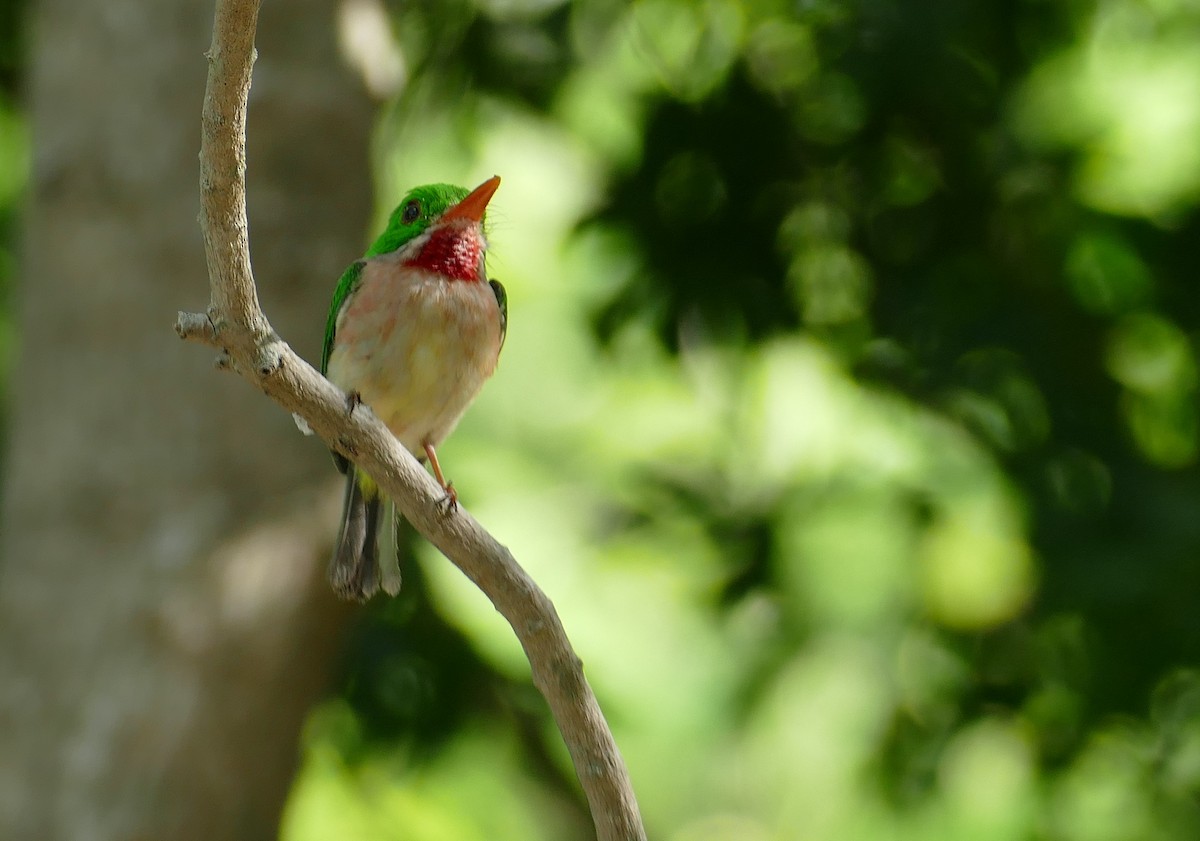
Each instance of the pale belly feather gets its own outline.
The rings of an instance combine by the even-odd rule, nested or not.
[[[344,306],[338,319],[334,345],[328,364],[328,378],[344,390],[355,391],[409,451],[422,457],[424,444],[438,445],[452,430],[495,367],[500,348],[500,314],[494,294],[487,282],[449,281],[419,269],[406,269],[384,258],[367,262],[358,288]]]

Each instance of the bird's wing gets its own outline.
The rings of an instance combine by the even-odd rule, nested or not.
[[[500,348],[502,349],[506,336],[508,316],[507,295],[503,285],[497,280],[489,280],[489,282],[497,301],[500,313]]]
[[[365,265],[365,261],[359,260],[347,268],[339,280],[334,293],[325,329],[320,370],[323,375],[327,374],[328,363],[332,352],[335,338],[338,317],[343,307],[360,282],[362,271]]]
[[[345,304],[359,284],[365,261],[360,260],[348,267],[339,280],[335,290],[325,330],[320,368],[322,375],[326,375],[329,361],[333,348],[338,317]],[[337,452],[330,450],[335,464],[340,473],[347,474],[350,468],[350,461]]]

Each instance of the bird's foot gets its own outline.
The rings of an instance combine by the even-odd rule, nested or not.
[[[458,496],[452,482],[446,481],[437,458],[436,451],[432,444],[425,443],[424,450],[438,483],[445,492],[445,496],[440,499],[438,504],[447,515],[458,509]]]
[[[350,390],[346,396],[346,409],[347,415],[352,415],[354,410],[363,402],[360,393],[356,390]]]
[[[456,511],[458,507],[458,496],[452,482],[448,482],[443,487],[445,494],[437,503],[445,516]]]

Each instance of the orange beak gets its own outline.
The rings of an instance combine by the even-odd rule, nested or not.
[[[482,220],[488,203],[498,188],[501,180],[499,176],[493,176],[475,189],[464,199],[444,213],[441,222],[460,219],[478,222]]]

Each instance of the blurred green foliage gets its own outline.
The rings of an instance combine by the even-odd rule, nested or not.
[[[345,41],[358,66],[398,69],[373,80],[390,91],[376,137],[382,215],[411,183],[505,177],[493,210],[491,271],[510,289],[511,329],[500,370],[442,454],[467,506],[512,549],[556,601],[628,759],[652,838],[679,841],[794,839],[1192,839],[1200,835],[1200,517],[1197,251],[1200,238],[1200,9],[1193,0],[907,0],[579,0],[389,2],[390,38]],[[285,839],[585,839],[591,829],[573,772],[512,634],[482,597],[428,547],[416,542],[401,598],[376,605],[347,648],[342,693],[311,716]],[[15,218],[28,171],[29,139],[19,107],[23,3],[0,3],[0,375],[8,363]],[[377,0],[342,0],[341,22],[369,13]]]
[[[377,131],[381,213],[409,184],[505,177],[492,217],[492,272],[509,286],[512,324],[500,371],[442,455],[467,504],[525,563],[558,604],[630,765],[652,838],[679,841],[790,839],[1192,839],[1200,835],[1200,476],[1197,472],[1200,200],[1200,6],[1189,0],[978,0],[808,0],[802,3],[717,0],[459,0],[390,3],[392,45],[358,63],[399,69]],[[348,647],[342,694],[311,716],[285,839],[587,839],[591,830],[571,767],[511,633],[486,602],[425,545],[398,601],[377,604]],[[0,379],[9,363],[15,223],[28,172],[29,138],[20,106],[24,2],[0,2]],[[372,2],[344,0],[343,21]]]
[[[13,287],[16,274],[16,238],[20,205],[29,172],[29,137],[21,93],[25,63],[25,31],[23,26],[26,6],[25,0],[0,0],[0,395],[4,394],[14,341],[14,322],[12,301]],[[0,431],[4,421],[3,403],[0,403]]]
[[[494,206],[491,271],[510,288],[511,328],[500,370],[443,454],[467,503],[555,598],[629,761],[652,838],[691,841],[782,839],[1191,839],[1200,835],[1200,621],[1196,254],[1200,232],[1200,7],[1188,0],[983,0],[972,4],[935,0],[642,0],[464,0],[391,5],[397,90],[378,127],[382,204],[418,181],[506,178]],[[396,604],[379,605],[348,658],[346,696],[314,715],[285,838],[525,839],[589,838],[588,822],[557,734],[529,685],[519,648],[489,605],[426,547],[418,546],[424,571]]]

